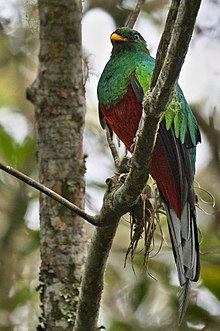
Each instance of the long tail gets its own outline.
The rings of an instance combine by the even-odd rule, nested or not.
[[[179,296],[179,325],[181,324],[188,306],[189,302],[190,293],[191,287],[191,281],[188,279],[184,285],[181,288]]]
[[[174,210],[165,205],[165,208],[167,212],[168,224],[172,245],[174,257],[176,263],[181,290],[179,298],[179,325],[182,321],[185,313],[189,302],[190,286],[191,281],[197,281],[199,277],[200,264],[199,259],[199,252],[198,231],[196,221],[196,215],[195,208],[190,206],[189,202],[186,202],[181,215],[181,218],[178,218]]]

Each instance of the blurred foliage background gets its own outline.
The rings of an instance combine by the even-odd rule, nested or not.
[[[106,284],[101,307],[100,325],[104,325],[109,331],[179,330],[219,330],[220,320],[220,191],[220,156],[219,152],[220,138],[220,4],[218,0],[204,0],[197,22],[194,35],[180,79],[180,83],[198,120],[202,132],[203,144],[198,147],[198,161],[196,181],[196,191],[199,197],[198,215],[201,241],[201,279],[192,291],[192,297],[185,320],[181,326],[177,326],[178,304],[178,281],[169,241],[165,216],[161,217],[164,241],[162,249],[158,252],[161,241],[161,235],[158,227],[147,268],[143,263],[143,255],[141,243],[132,267],[129,258],[125,269],[124,264],[125,255],[129,242],[129,217],[123,217],[113,247],[106,274]],[[0,2],[0,160],[37,179],[34,113],[31,104],[25,99],[25,88],[32,83],[36,75],[38,50],[38,22],[37,3],[33,0],[9,0]],[[0,171],[0,331],[17,331],[34,330],[38,322],[39,308],[38,292],[39,248],[38,193],[22,183]],[[114,168],[104,134],[98,122],[96,93],[97,79],[109,57],[111,46],[109,40],[109,36],[116,26],[123,26],[136,1],[108,0],[88,0],[84,3],[83,33],[84,59],[87,76],[87,105],[88,109],[84,144],[87,155],[87,210],[95,213],[100,206],[105,188],[105,178],[113,174]],[[136,27],[144,36],[153,55],[155,54],[166,16],[169,4],[168,0],[147,0]],[[88,224],[88,237],[91,237],[92,229]],[[120,154],[124,155],[124,147],[120,146]]]

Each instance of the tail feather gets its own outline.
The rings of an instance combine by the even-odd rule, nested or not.
[[[190,236],[190,222],[181,222],[181,230],[182,236],[185,240],[189,240]],[[185,203],[185,205],[182,212],[181,217],[181,219],[186,220],[190,219],[191,215],[190,217],[190,207],[188,203]]]
[[[180,291],[179,298],[179,325],[181,324],[185,314],[187,308],[189,303],[190,293],[191,287],[191,283],[189,279],[188,279],[184,285],[182,287]]]
[[[183,253],[184,265],[189,269],[194,269],[195,261],[195,239],[193,233],[194,235],[194,226],[193,222],[190,222],[190,231],[191,237],[187,240],[183,239]]]
[[[178,276],[181,288],[179,299],[179,323],[181,323],[187,308],[189,300],[190,289],[190,285],[191,281],[197,281],[199,273],[199,253],[198,232],[197,228],[196,219],[195,209],[191,207],[187,201],[184,207],[180,218],[178,217],[173,209],[167,206],[165,206],[167,213],[168,224],[173,251],[174,256],[177,268]]]
[[[177,268],[180,285],[182,286],[184,285],[186,281],[184,265],[183,252],[183,250],[181,238],[181,223],[180,219],[176,216],[176,214],[172,209],[168,209],[166,206],[165,208],[167,211],[168,220],[168,224],[170,235],[173,251],[174,256]]]

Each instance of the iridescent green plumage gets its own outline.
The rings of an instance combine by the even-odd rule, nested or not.
[[[151,77],[155,62],[154,58],[150,54],[147,48],[143,45],[145,47],[139,47],[139,51],[136,47],[135,43],[133,49],[132,47],[126,52],[120,52],[115,55],[113,54],[105,69],[105,73],[104,80],[100,79],[99,83],[98,90],[99,102],[107,107],[113,106],[122,99],[127,92],[127,90],[130,80],[130,76],[134,75],[137,79],[145,94],[148,89],[149,89]],[[182,143],[184,143],[186,135],[187,127],[189,128],[190,135],[193,145],[196,146],[197,140],[197,129],[198,129],[195,118],[186,101],[181,88],[177,86],[174,96],[164,116],[166,123],[166,128],[169,129],[174,124],[176,138],[180,138]],[[127,28],[119,28],[118,31],[124,34]],[[109,84],[106,90],[104,85],[107,80]],[[105,93],[99,93],[99,92],[105,89]],[[112,79],[113,73],[115,78]]]

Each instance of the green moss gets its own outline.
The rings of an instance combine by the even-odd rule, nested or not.
[[[79,284],[73,284],[71,289],[64,288],[61,292],[60,290],[60,297],[64,300],[61,300],[60,309],[60,311],[62,315],[66,320],[68,323],[73,324],[74,324],[76,316],[76,310],[78,305],[79,295]]]

